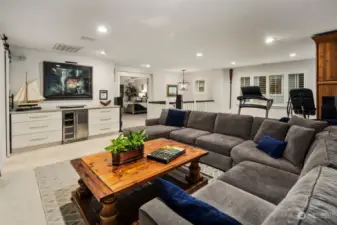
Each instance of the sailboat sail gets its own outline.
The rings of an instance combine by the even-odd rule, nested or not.
[[[15,102],[34,101],[40,101],[46,99],[42,96],[41,96],[39,87],[36,79],[26,85],[26,83],[20,88],[19,92],[15,95],[14,100]]]
[[[42,96],[41,96],[39,87],[37,81],[38,80],[35,80],[31,82],[28,85],[28,95],[27,97],[28,101],[38,101],[46,99]]]
[[[24,86],[26,86],[24,83],[23,85],[20,89],[18,93],[15,95],[14,100],[16,102],[21,102],[25,101],[25,93],[26,87]]]

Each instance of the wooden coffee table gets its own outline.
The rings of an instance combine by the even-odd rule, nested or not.
[[[186,176],[186,180],[188,185],[184,187],[187,191],[192,192],[206,185],[208,180],[203,178],[200,174],[200,168],[198,164],[200,157],[206,155],[207,151],[177,142],[172,140],[162,139],[156,139],[145,143],[144,153],[144,158],[131,163],[120,166],[111,166],[111,153],[105,152],[100,153],[73,160],[70,162],[80,177],[79,182],[79,188],[72,193],[72,200],[79,208],[87,224],[92,225],[113,225],[120,224],[118,220],[119,211],[118,204],[118,196],[123,193],[129,190],[163,175],[167,174],[171,171],[188,163],[191,163],[189,167],[189,172]],[[167,145],[172,145],[186,148],[186,153],[168,164],[163,164],[146,158],[147,154]],[[99,205],[98,210],[93,209],[92,202],[93,197]]]

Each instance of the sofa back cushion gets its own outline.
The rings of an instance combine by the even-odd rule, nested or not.
[[[288,121],[289,125],[295,125],[304,127],[309,128],[315,129],[316,133],[320,132],[329,125],[328,124],[326,121],[311,120],[307,119],[295,115]]]
[[[159,124],[162,125],[166,125],[167,118],[168,114],[168,109],[163,109],[159,118]]]
[[[250,139],[250,134],[253,121],[253,117],[252,116],[244,115],[230,114],[218,113],[215,122],[214,132],[231,136],[239,137],[247,140]]]
[[[287,145],[285,150],[283,154],[283,157],[295,165],[300,168],[303,168],[304,161],[309,148],[311,144],[315,134],[315,130],[313,129],[298,126],[294,125],[295,126],[291,126],[288,132],[285,140],[287,141]]]
[[[327,167],[317,167],[298,180],[297,182],[288,193],[286,197],[266,219],[262,224],[263,225],[318,225],[329,225],[336,224],[337,218],[337,171]]]
[[[309,171],[318,166],[324,166],[331,167],[335,169],[337,169],[337,141],[332,139],[316,139],[312,145],[312,149],[313,147],[311,154],[309,151],[308,155],[307,160],[306,160],[302,171],[300,175],[301,177],[308,173]]]
[[[285,138],[289,128],[289,125],[285,123],[273,120],[267,119],[265,120],[264,120],[259,129],[257,133],[254,138],[254,142],[257,143],[265,136],[270,136],[276,139],[281,140],[285,140]]]
[[[159,124],[162,125],[166,125],[169,109],[163,109],[159,118]],[[191,111],[187,110],[185,112],[184,127],[187,127],[188,119]],[[177,110],[179,109],[174,109]]]
[[[214,128],[215,119],[217,114],[216,113],[204,112],[195,111],[191,111],[191,112],[188,119],[187,127],[206,131],[213,132]]]
[[[261,125],[265,119],[266,118],[258,117],[253,117],[253,119],[250,135],[250,139],[253,140]]]

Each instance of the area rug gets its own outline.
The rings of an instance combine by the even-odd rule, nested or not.
[[[39,188],[41,199],[45,214],[47,223],[49,225],[85,225],[85,224],[76,206],[70,201],[71,194],[78,186],[77,181],[79,177],[70,164],[70,161],[65,161],[60,163],[39,167],[35,169],[36,178]],[[200,164],[201,172],[213,178],[208,181],[211,183],[224,173],[223,172],[203,164]]]

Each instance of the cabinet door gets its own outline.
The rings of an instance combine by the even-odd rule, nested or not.
[[[337,81],[337,41],[330,41],[332,42],[328,42],[320,43],[318,47],[318,81]]]

